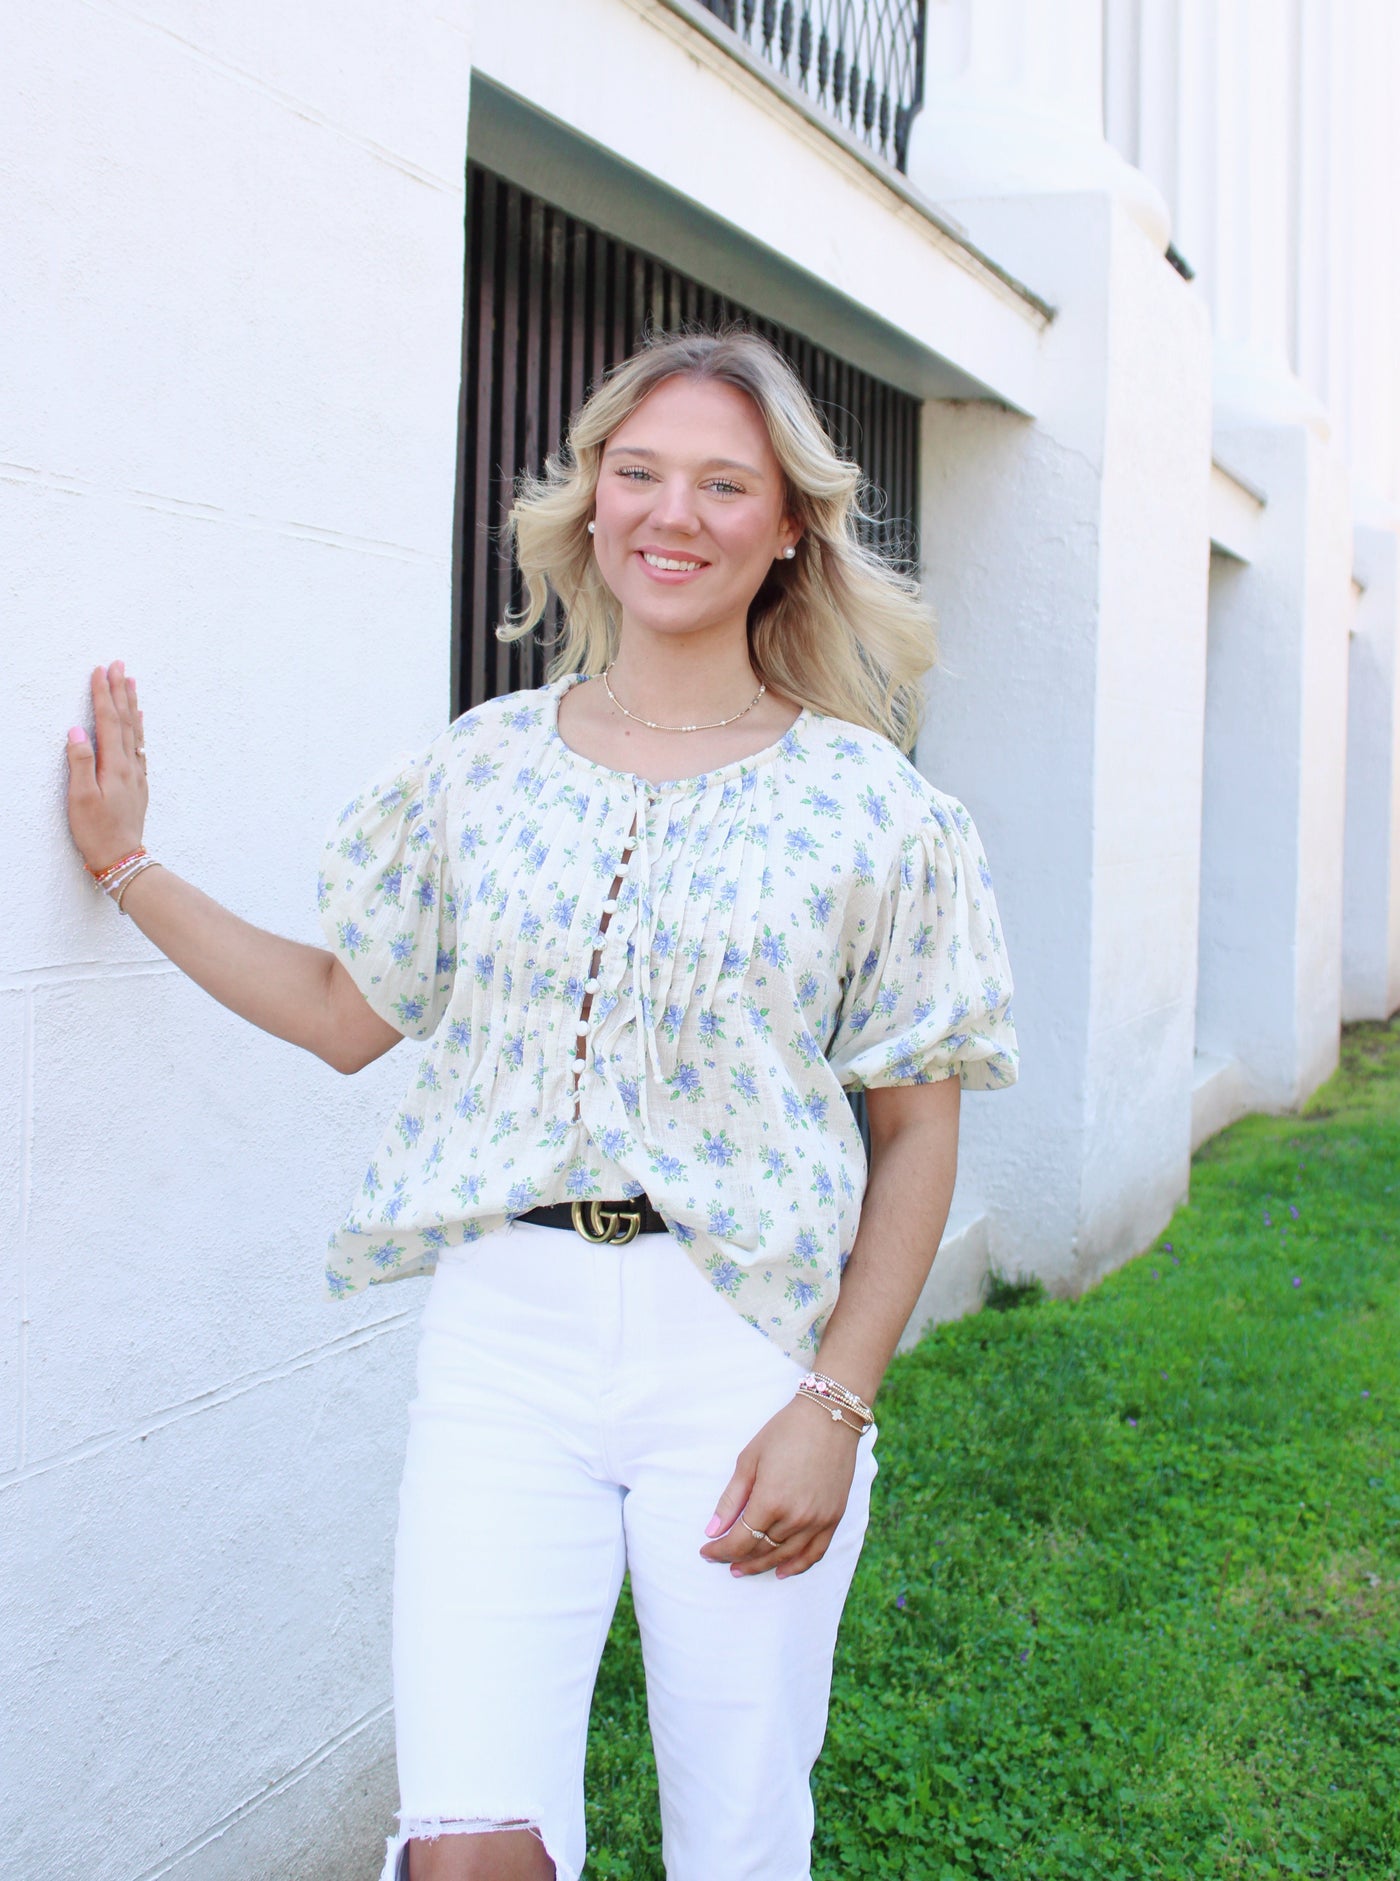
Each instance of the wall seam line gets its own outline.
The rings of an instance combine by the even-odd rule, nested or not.
[[[149,962],[113,962],[109,961],[75,962],[62,965],[0,971],[0,991],[28,991],[39,986],[133,978],[174,976],[179,972],[165,959]]]
[[[252,73],[200,47],[167,26],[129,6],[116,5],[114,0],[83,0],[86,5],[158,35],[170,41],[200,65],[277,104],[316,129],[322,129],[414,181],[450,195],[464,195],[464,187],[425,168],[370,138],[357,135],[311,104],[262,80]]]
[[[219,1408],[269,1383],[274,1383],[330,1358],[354,1350],[404,1326],[417,1315],[409,1309],[304,1351],[276,1364],[196,1395],[129,1425],[0,1475],[0,1493],[60,1468],[90,1459],[126,1442],[144,1438],[204,1412]]]
[[[273,1798],[286,1792],[352,1739],[391,1712],[392,1699],[384,1701],[334,1735],[274,1783],[248,1798],[174,1853],[141,1872],[133,1881],[159,1881],[190,1856],[196,1854]]]
[[[223,508],[219,505],[116,484],[104,484],[69,473],[49,471],[9,461],[0,461],[0,481],[50,494],[87,498],[106,498],[184,520],[227,525],[257,533],[270,533],[288,539],[430,567],[442,566],[445,556],[389,540],[358,536],[289,518],[269,517]]]

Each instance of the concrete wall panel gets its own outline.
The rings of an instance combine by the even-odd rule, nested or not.
[[[322,839],[337,812],[373,771],[441,729],[450,716],[450,507],[439,499],[442,540],[435,558],[375,553],[359,544],[323,544],[286,529],[249,529],[109,492],[82,494],[31,485],[8,488],[0,505],[0,546],[11,569],[10,613],[37,657],[21,659],[14,735],[0,749],[0,789],[14,808],[17,837],[30,853],[32,892],[10,910],[0,941],[0,970],[135,964],[154,958],[151,946],[91,887],[66,829],[67,726],[91,723],[91,668],[121,656],[137,680],[147,733],[150,797],[147,844],[175,868],[250,920],[319,944],[314,895]]]
[[[1197,945],[1201,779],[1206,650],[1211,422],[1209,333],[1204,311],[1119,208],[1107,298],[1110,310],[1093,800],[1095,843],[1090,1102],[1081,1221],[1083,1279],[1145,1246],[1188,1187]]]
[[[460,174],[431,179],[403,167],[389,151],[314,120],[292,100],[115,9],[62,7],[30,16],[27,78],[10,131],[9,190],[57,215],[80,194],[81,213],[67,218],[59,241],[44,214],[21,217],[9,267],[45,308],[42,323],[20,316],[5,348],[16,365],[0,428],[0,459],[65,486],[124,490],[216,518],[263,518],[439,555],[444,542],[440,454],[452,452],[457,408],[443,410],[424,356],[459,349],[461,282],[449,259],[464,200]],[[345,27],[315,7],[303,16],[331,63]],[[465,138],[465,72],[456,71],[458,154]],[[72,11],[72,30],[61,30],[54,13]],[[267,23],[275,10],[256,8],[250,20]]]
[[[1349,487],[1345,464],[1336,450],[1311,437],[1308,466],[1310,549],[1305,600],[1308,629],[1303,647],[1299,761],[1302,779],[1298,836],[1300,864],[1298,980],[1295,996],[1299,1015],[1298,1097],[1304,1097],[1329,1077],[1339,1062],[1342,991],[1342,950],[1346,799],[1349,630],[1354,618],[1353,550]]]
[[[1061,310],[1047,335],[1047,398],[1034,426],[967,404],[926,406],[924,541],[928,588],[942,616],[945,658],[919,754],[923,769],[967,798],[987,839],[1017,985],[1015,1006],[1023,1053],[1019,1087],[966,1108],[963,1157],[969,1191],[987,1211],[993,1264],[1038,1272],[1055,1291],[1072,1292],[1143,1245],[1187,1185],[1209,483],[1209,351],[1203,315],[1130,218],[1105,195],[979,203],[979,230]]]
[[[229,82],[258,89],[315,125],[405,171],[454,190],[460,188],[462,69],[470,49],[473,0],[398,0],[389,8],[370,0],[342,0],[334,15],[343,55],[328,56],[325,14],[315,7],[230,7],[213,0],[122,0],[121,11],[138,27],[160,34]]]
[[[1085,1134],[1082,1199],[1082,1237],[1076,1252],[1077,1290],[1087,1287],[1149,1244],[1184,1198],[1186,1182],[1182,1143],[1189,1143],[1191,1116],[1190,1089],[1183,1089],[1179,1067],[1191,1048],[1191,1011],[1178,1000],[1118,1024],[1098,1040],[1098,1058]]]
[[[1297,893],[1297,864],[1287,829],[1297,805],[1290,796],[1286,755],[1276,729],[1297,719],[1296,675],[1289,652],[1275,647],[1283,632],[1284,599],[1270,568],[1274,555],[1289,560],[1288,544],[1298,527],[1277,487],[1263,518],[1269,552],[1246,568],[1221,556],[1211,558],[1197,1029],[1198,1051],[1250,1066],[1250,1085],[1263,1101],[1280,1101],[1290,1087],[1291,1024],[1279,1034],[1270,1015],[1290,1012],[1294,973],[1292,919]],[[1270,804],[1277,806],[1277,821],[1266,827],[1262,812]],[[1281,938],[1264,945],[1265,934]]]
[[[922,523],[926,588],[940,616],[941,668],[931,682],[928,720],[917,751],[920,770],[967,803],[987,848],[1016,988],[1013,1001],[1022,1053],[1020,1080],[1009,1091],[967,1101],[961,1128],[962,1185],[988,1212],[993,1263],[1009,1270],[1021,1263],[1068,1286],[1072,1276],[1084,1094],[1084,1039],[1088,1008],[1089,908],[1081,891],[1091,869],[1091,832],[1074,805],[1087,786],[1094,720],[1090,641],[1097,596],[1083,551],[1091,532],[1065,528],[1052,492],[1062,491],[1069,511],[1093,502],[1093,480],[1081,458],[1017,416],[980,404],[934,401],[924,407]],[[1036,1197],[1036,1229],[1010,1201],[1016,1194]]]
[[[327,1230],[355,1188],[378,1129],[363,1092],[312,1058],[249,1028],[172,970],[111,978],[88,978],[36,989],[32,1204],[28,1240],[28,1461],[66,1452],[97,1434],[121,1429],[331,1342],[344,1342],[370,1321],[413,1314],[421,1289],[409,1281],[332,1304],[319,1296]],[[407,1044],[374,1067],[379,1091],[410,1076]]]
[[[131,1881],[278,1785],[323,1747],[362,1726],[356,1760],[367,1773],[383,1758],[382,1736],[372,1728],[389,1701],[389,1574],[414,1340],[400,1329],[55,1468],[33,1471],[4,1491],[3,1635],[10,1644],[10,1714],[25,1719],[28,1750],[23,1786],[4,1798],[0,1821],[12,1872],[61,1872],[94,1881]],[[363,1854],[383,1847],[382,1791],[368,1786],[365,1817],[342,1817],[336,1854],[347,1866],[305,1872],[372,1872]],[[243,1871],[250,1876],[284,1872],[273,1845]]]
[[[0,939],[0,1126],[28,1155],[24,1259],[5,1262],[2,1536],[10,1715],[28,1754],[0,1780],[7,1864],[101,1881],[168,1874],[372,1879],[390,1823],[388,1577],[420,1282],[333,1307],[320,1299],[323,1244],[410,1069],[403,1047],[353,1081],[243,1026],[175,973],[86,881],[66,831],[64,731],[87,714],[90,668],[122,656],[139,681],[147,717],[153,852],[254,923],[316,943],[315,882],[325,828],[368,775],[441,728],[450,716],[451,552],[460,369],[469,16],[464,2],[220,8],[197,0],[58,0],[7,19],[8,69],[21,76],[0,129],[0,169],[14,216],[0,337],[13,372],[0,428],[0,524],[13,710],[0,784],[29,873]],[[24,1285],[32,1339],[16,1404],[17,1287]],[[0,1232],[18,1242],[6,1156]],[[32,1009],[32,1047],[11,1048],[23,1003]]]
[[[1330,446],[1307,425],[1236,426],[1218,440],[1229,460],[1266,493],[1257,558],[1245,567],[1217,555],[1211,570],[1197,1048],[1211,1057],[1238,1060],[1254,1105],[1282,1109],[1300,1102],[1336,1065],[1341,1004],[1341,922],[1348,624],[1351,611],[1351,545],[1342,468]]]
[[[1356,530],[1356,573],[1363,586],[1356,605],[1349,657],[1343,968],[1343,1019],[1384,1019],[1400,1006],[1400,529],[1367,525]]]
[[[28,1177],[28,1012],[25,992],[17,988],[0,991],[0,1134],[0,1287],[0,1476],[19,1461],[22,1447],[21,1425],[23,1402],[25,1253],[23,1207]]]

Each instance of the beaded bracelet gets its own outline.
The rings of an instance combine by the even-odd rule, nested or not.
[[[142,846],[100,871],[87,870],[96,885],[115,901],[120,912],[124,912],[124,896],[131,883],[148,868],[162,865]]]
[[[128,871],[119,884],[110,891],[119,911],[124,913],[123,899],[132,882],[147,869],[162,865],[156,858],[148,856],[140,860]]]
[[[874,1423],[872,1408],[855,1393],[827,1375],[814,1371],[808,1371],[798,1383],[797,1392],[820,1404],[835,1421],[843,1422],[863,1435]],[[862,1420],[858,1425],[843,1414],[848,1410]]]
[[[823,1397],[841,1404],[866,1419],[874,1417],[871,1407],[853,1391],[828,1375],[812,1370],[806,1373],[801,1382]]]
[[[85,865],[89,874],[98,886],[105,889],[111,880],[130,864],[147,855],[147,851],[143,844],[100,871],[95,871]]]
[[[841,1405],[832,1405],[818,1392],[800,1382],[796,1389],[796,1396],[807,1398],[819,1405],[822,1409],[833,1421],[842,1423],[862,1436],[873,1427],[873,1419],[860,1422],[854,1422]]]
[[[115,898],[127,884],[152,858],[142,855],[125,864],[121,869],[108,875],[99,885],[109,897]]]

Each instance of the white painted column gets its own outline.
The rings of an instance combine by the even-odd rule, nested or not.
[[[1171,205],[1177,241],[1213,318],[1214,451],[1268,498],[1250,563],[1216,558],[1211,584],[1200,973],[1198,1138],[1246,1107],[1298,1103],[1335,1063],[1341,1007],[1341,914],[1348,628],[1352,602],[1346,437],[1352,368],[1345,330],[1359,287],[1355,271],[1357,62],[1356,10],[1308,0],[1282,10],[1269,0],[1109,0],[1109,131],[1125,154],[1148,169]]]
[[[925,405],[922,536],[928,588],[940,615],[944,662],[917,757],[926,774],[967,801],[988,843],[1016,981],[1023,1073],[1013,1091],[965,1104],[961,1190],[986,1210],[989,1260],[1000,1269],[1038,1273],[1055,1293],[1073,1293],[1144,1246],[1185,1192],[1189,1173],[1210,458],[1210,357],[1205,309],[1162,254],[1168,230],[1160,195],[1104,143],[1101,110],[1101,15],[1098,0],[1048,8],[1006,0],[964,0],[931,9],[930,100],[911,137],[910,180],[964,222],[980,244],[1058,309],[1043,341],[1046,391],[1034,421],[981,402]]]
[[[1385,1019],[1400,1005],[1400,616],[1400,347],[1400,220],[1395,211],[1400,182],[1400,127],[1393,103],[1400,86],[1400,16],[1387,0],[1360,0],[1338,11],[1335,30],[1345,36],[1347,99],[1337,168],[1345,167],[1350,213],[1342,224],[1346,263],[1325,269],[1331,317],[1325,335],[1334,377],[1339,432],[1353,473],[1355,574],[1360,585],[1351,640],[1343,931],[1343,1019]]]
[[[980,202],[1010,195],[1103,191],[1115,196],[1160,251],[1169,233],[1165,204],[1158,190],[1105,140],[1103,122],[1103,0],[1060,0],[1051,8],[1039,0],[946,0],[928,9],[925,104],[913,128],[910,173],[928,196],[962,220],[977,238]]]
[[[1353,192],[1347,292],[1342,310],[1350,365],[1343,430],[1357,494],[1357,517],[1371,527],[1383,513],[1390,527],[1400,509],[1400,346],[1400,219],[1396,201],[1400,188],[1400,117],[1394,105],[1400,90],[1400,11],[1387,0],[1360,0],[1357,9],[1339,9],[1344,21],[1351,15],[1351,69],[1348,153]]]
[[[1216,433],[1220,459],[1266,494],[1250,563],[1212,559],[1207,681],[1200,955],[1197,1037],[1203,1078],[1233,1064],[1233,1102],[1223,1110],[1215,1100],[1207,1122],[1217,1127],[1245,1109],[1285,1109],[1302,1101],[1336,1067],[1341,1009],[1341,921],[1348,637],[1351,612],[1351,529],[1344,486],[1329,448],[1306,424],[1238,426]]]
[[[1386,526],[1361,525],[1355,530],[1356,572],[1360,586],[1350,647],[1342,983],[1342,1016],[1345,1021],[1387,1019],[1400,1005],[1400,535],[1393,523]]]
[[[1105,8],[1107,133],[1116,149],[1151,180],[1167,204],[1176,247],[1190,266],[1213,323],[1217,414],[1323,421],[1323,402],[1299,384],[1300,246],[1329,188],[1324,154],[1315,149],[1330,81],[1326,22],[1318,12],[1324,0],[1299,0],[1298,26],[1271,0],[1108,0]]]
[[[1335,35],[1321,0],[1303,0],[1291,15],[1259,0],[1241,0],[1234,7],[1194,12],[1196,61],[1179,66],[1186,120],[1213,155],[1213,180],[1192,202],[1190,227],[1210,226],[1209,261],[1200,278],[1212,307],[1214,330],[1214,446],[1226,467],[1240,472],[1267,497],[1253,561],[1213,566],[1208,667],[1198,1048],[1204,1060],[1236,1064],[1236,1107],[1283,1107],[1300,1102],[1335,1067],[1339,1024],[1347,638],[1351,603],[1351,549],[1343,469],[1321,385],[1304,383],[1297,370],[1305,348],[1317,361],[1324,349],[1331,240],[1345,195],[1334,189]]]

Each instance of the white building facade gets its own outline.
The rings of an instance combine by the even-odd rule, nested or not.
[[[1340,1024],[1400,1007],[1400,310],[1399,28],[1386,0],[937,0],[866,10],[915,49],[923,101],[913,118],[835,118],[817,83],[822,5],[774,9],[683,0],[394,0],[380,7],[58,0],[6,16],[7,398],[0,498],[16,701],[0,764],[18,820],[0,962],[0,1090],[3,1094],[0,1597],[12,1720],[0,1804],[7,1869],[102,1881],[371,1881],[394,1805],[387,1641],[390,1554],[421,1282],[323,1306],[319,1255],[403,1070],[396,1053],[350,1082],[237,1022],[182,979],[86,883],[65,832],[63,742],[95,663],[124,657],[141,687],[150,751],[152,849],[249,920],[318,942],[312,889],[325,825],[372,767],[440,727],[493,673],[484,662],[465,438],[488,485],[509,448],[538,453],[544,390],[481,329],[481,232],[468,217],[469,174],[596,235],[619,269],[655,265],[796,337],[899,471],[944,649],[916,762],[972,808],[990,854],[1016,979],[1023,1076],[1011,1092],[967,1101],[955,1215],[912,1329],[976,1306],[988,1266],[1074,1294],[1145,1246],[1187,1193],[1191,1147],[1245,1110],[1298,1104],[1335,1065]],[[585,381],[621,317],[552,312]],[[845,62],[887,83],[878,34]]]

